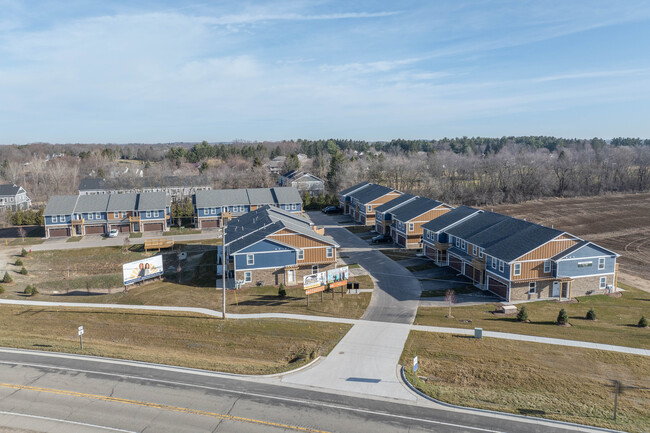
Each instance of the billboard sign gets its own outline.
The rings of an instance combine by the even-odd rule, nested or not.
[[[325,290],[326,286],[324,284],[323,286],[313,287],[305,290],[305,294],[308,295],[317,293],[322,292]]]
[[[332,269],[327,271],[327,282],[330,286],[332,288],[338,287],[346,285],[349,277],[349,270],[348,266]]]
[[[163,264],[162,255],[157,255],[152,257],[124,264],[123,265],[123,283],[125,286],[152,278],[161,276],[163,273]]]
[[[326,271],[304,276],[303,279],[303,285],[305,290],[316,287],[323,286],[326,284],[327,275]]]

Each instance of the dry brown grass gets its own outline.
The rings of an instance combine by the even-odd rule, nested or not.
[[[185,314],[95,310],[8,306],[1,306],[0,311],[0,346],[75,353],[126,359],[246,374],[267,374],[290,370],[306,363],[318,355],[326,355],[349,329],[349,325],[280,320],[225,320]],[[76,328],[81,325],[85,327],[84,350],[80,350]]]
[[[427,381],[418,380],[418,388],[437,399],[453,404],[541,417],[635,432],[650,432],[650,390],[629,390],[619,398],[618,422],[613,421],[613,396],[608,386],[614,378],[629,386],[650,387],[650,358],[609,352],[485,338],[480,340],[465,337],[411,331],[401,359],[402,365],[412,366],[412,357],[417,354],[419,359],[418,375],[428,377]],[[413,384],[413,375],[409,372],[407,376]]]

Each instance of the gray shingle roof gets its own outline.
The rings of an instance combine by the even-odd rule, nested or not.
[[[107,207],[107,211],[111,212],[120,211],[132,211],[137,210],[138,194],[136,193],[126,193],[124,194],[110,194],[108,203]]]
[[[246,189],[224,189],[220,190],[197,191],[196,196],[196,204],[197,208],[207,208],[214,207],[247,205],[250,204]]]
[[[284,204],[301,203],[302,199],[297,189],[292,187],[275,187],[270,189],[271,190],[277,204]]]
[[[424,197],[419,197],[414,200],[410,201],[399,207],[391,212],[393,219],[406,222],[424,213],[436,208],[444,203]]]
[[[372,184],[358,191],[351,194],[350,196],[354,199],[358,200],[362,204],[368,203],[381,197],[393,191],[393,189],[382,185]]]
[[[166,192],[144,192],[139,194],[138,211],[161,210],[165,209],[168,200]]]
[[[394,199],[375,208],[376,212],[384,213],[405,203],[406,202],[415,198],[415,196],[410,194],[402,194]]]
[[[0,196],[15,196],[18,192],[20,189],[20,187],[15,185],[16,184],[2,184],[4,185],[0,185]]]
[[[106,184],[104,180],[100,178],[83,178],[80,182],[78,190],[80,191],[95,190],[102,190],[106,189]]]
[[[272,194],[269,188],[253,188],[246,190],[248,195],[249,203],[252,204],[259,205],[272,204],[275,202]]]
[[[49,200],[43,214],[44,216],[63,215],[71,215],[74,211],[78,196],[52,196]]]
[[[339,196],[344,196],[349,194],[361,188],[365,188],[373,184],[371,184],[367,182],[362,182],[343,190],[339,192]]]
[[[109,201],[109,194],[98,194],[96,195],[85,195],[79,196],[75,209],[74,208],[75,213],[98,212],[105,212]]]
[[[438,232],[472,215],[482,211],[466,206],[460,206],[452,210],[421,226],[424,228],[434,232]]]

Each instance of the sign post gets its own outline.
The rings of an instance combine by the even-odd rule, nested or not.
[[[82,337],[84,333],[84,328],[83,326],[79,326],[78,329],[78,333],[80,341],[80,350],[83,350],[83,337]]]
[[[417,387],[417,373],[416,373],[418,369],[418,358],[416,355],[413,359],[413,366],[414,382]]]

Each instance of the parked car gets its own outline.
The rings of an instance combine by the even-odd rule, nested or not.
[[[323,213],[328,214],[338,214],[342,212],[342,210],[340,207],[334,206],[328,206],[322,209],[322,211]]]
[[[109,237],[113,238],[118,236],[119,232],[117,229],[111,229],[108,234],[108,238]]]
[[[371,239],[371,242],[374,243],[387,243],[392,242],[392,238],[388,235],[379,234]]]

